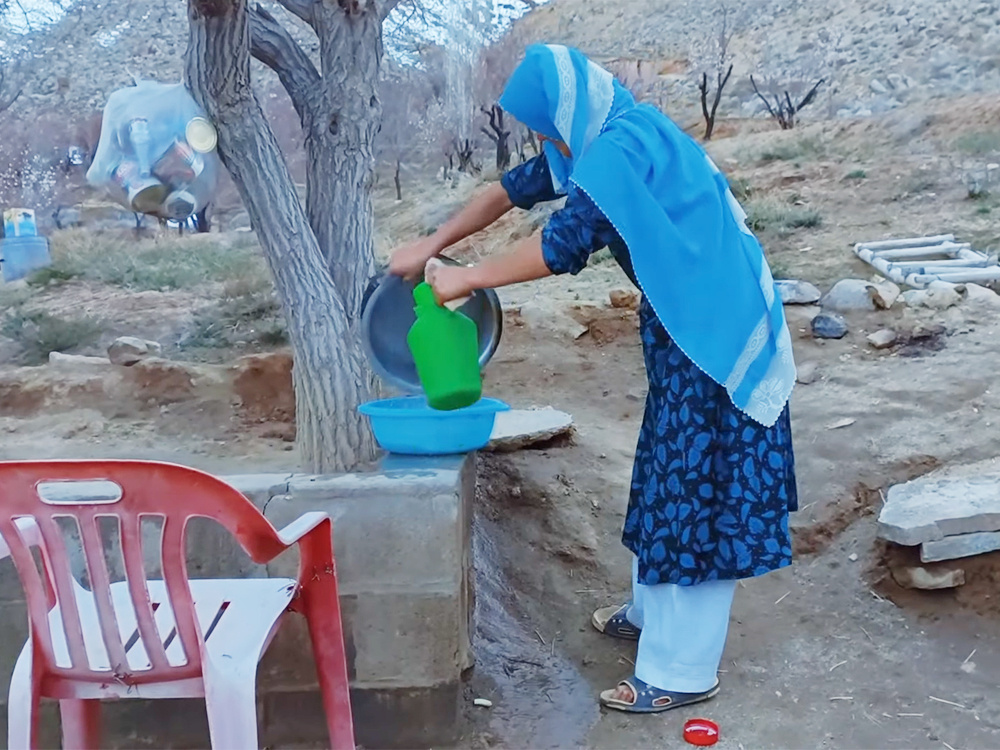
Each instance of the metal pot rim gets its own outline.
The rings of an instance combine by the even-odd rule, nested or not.
[[[388,370],[376,354],[372,345],[372,328],[373,320],[371,312],[381,294],[385,293],[386,282],[396,278],[399,283],[405,283],[401,278],[392,276],[384,271],[372,278],[362,300],[361,311],[361,335],[362,345],[371,367],[382,379],[406,393],[417,394],[422,392],[420,385],[401,378]],[[474,292],[472,298],[485,298],[486,305],[494,322],[495,332],[489,340],[487,346],[480,352],[479,361],[480,368],[485,368],[498,349],[503,330],[503,313],[499,298],[494,289],[482,289]],[[458,266],[463,264],[445,256],[437,256],[446,264]]]

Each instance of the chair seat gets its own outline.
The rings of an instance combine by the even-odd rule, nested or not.
[[[204,636],[208,659],[218,668],[225,671],[248,669],[250,676],[276,630],[276,626],[295,594],[296,581],[284,578],[254,579],[191,579],[189,583],[200,628]],[[109,682],[85,685],[73,680],[56,679],[56,683],[77,683],[71,692],[78,697],[133,698],[172,697],[198,697],[204,695],[200,680],[130,685],[116,679],[102,637],[95,600],[91,592],[77,585],[76,597],[90,669],[108,672]],[[150,660],[138,630],[136,617],[126,581],[111,584],[110,591],[121,638],[125,648],[128,674],[140,673],[151,668]],[[187,663],[163,580],[150,580],[147,587],[158,632],[170,666],[182,666]],[[48,613],[57,667],[70,668],[71,662],[58,604]],[[53,697],[63,697],[46,690]]]

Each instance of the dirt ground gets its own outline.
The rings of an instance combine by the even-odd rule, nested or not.
[[[579,429],[573,442],[505,458],[484,458],[479,560],[501,570],[487,575],[479,607],[479,655],[484,664],[469,693],[495,701],[488,715],[481,709],[468,746],[617,748],[676,746],[685,717],[707,715],[722,724],[721,747],[772,748],[816,747],[985,748],[1000,744],[1000,706],[992,693],[1000,672],[996,648],[1000,638],[995,575],[1000,556],[988,556],[967,569],[969,584],[955,593],[917,594],[897,591],[886,581],[881,547],[874,536],[880,489],[948,463],[998,455],[1000,442],[987,414],[996,413],[993,366],[1000,344],[995,323],[947,338],[944,349],[911,356],[870,356],[855,337],[821,346],[805,339],[796,343],[798,360],[819,362],[822,379],[796,390],[792,412],[803,510],[793,517],[798,558],[793,568],[745,583],[738,592],[721,676],[723,691],[713,703],[656,717],[631,717],[597,711],[595,694],[630,673],[635,648],[593,632],[587,619],[593,608],[624,600],[628,592],[628,557],[619,540],[643,390],[643,376],[632,316],[604,313],[600,328],[621,333],[602,345],[588,335],[575,342],[546,340],[514,326],[490,374],[494,393],[513,402],[545,401],[574,414]],[[959,359],[968,366],[961,383],[953,376]],[[857,420],[847,428],[829,429],[845,417]]]
[[[1000,312],[967,304],[943,312],[895,310],[854,315],[847,338],[825,342],[812,339],[803,310],[787,308],[800,370],[813,369],[815,378],[794,391],[792,410],[801,509],[793,518],[797,562],[792,568],[741,584],[736,599],[718,699],[693,710],[636,718],[600,712],[595,695],[631,673],[634,646],[600,637],[589,625],[590,611],[628,596],[628,557],[619,540],[645,387],[635,312],[608,307],[608,291],[628,285],[616,267],[599,262],[582,274],[502,291],[509,318],[501,348],[486,372],[487,393],[518,406],[551,405],[574,415],[577,434],[570,440],[515,454],[483,457],[475,537],[477,569],[477,665],[468,682],[468,728],[461,747],[678,747],[684,718],[703,714],[721,723],[721,748],[1000,748],[1000,589],[1000,554],[967,563],[967,585],[954,591],[922,594],[897,590],[887,575],[886,550],[875,540],[875,520],[886,487],[935,470],[989,461],[1000,455],[1000,390],[995,369],[1000,357]],[[996,102],[980,99],[860,122],[781,133],[730,122],[711,152],[718,163],[759,198],[821,212],[819,226],[762,230],[775,275],[808,279],[825,290],[839,278],[872,276],[849,250],[855,241],[951,231],[984,247],[1000,247],[995,206],[967,200],[946,150],[961,128],[996,127],[1000,114]],[[239,421],[217,402],[106,412],[80,398],[74,408],[40,414],[0,405],[0,458],[113,456],[161,458],[220,472],[289,469],[298,461],[287,431]],[[114,330],[161,340],[186,322],[208,292],[145,292],[139,295],[73,282],[44,292],[50,309],[100,310]],[[382,250],[419,229],[418,217],[443,196],[428,191],[399,206],[379,225]],[[460,249],[465,258],[491,254],[528,231],[538,215],[519,215]],[[515,311],[526,303],[570,315],[590,328],[581,338],[524,323]],[[866,335],[885,326],[901,332],[903,345],[879,353],[867,346]],[[472,706],[475,696],[493,700],[490,710]],[[0,380],[15,370],[0,365]]]

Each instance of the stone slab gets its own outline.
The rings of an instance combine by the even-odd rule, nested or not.
[[[960,534],[1000,531],[1000,473],[986,476],[958,478],[937,478],[927,477],[891,487],[878,519],[878,537],[906,546],[914,546]]]
[[[947,537],[939,540],[926,542],[921,545],[920,557],[922,562],[933,562],[957,559],[974,556],[1000,550],[1000,532],[978,532]]]
[[[549,407],[538,409],[514,410],[497,413],[490,441],[486,447],[486,451],[504,452],[516,450],[547,441],[568,433],[574,428],[572,415]]]

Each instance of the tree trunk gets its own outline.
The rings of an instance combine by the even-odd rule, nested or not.
[[[505,131],[498,134],[497,146],[496,165],[498,172],[504,172],[509,168],[511,159],[511,152],[509,142],[510,133]]]
[[[249,57],[250,34],[245,0],[189,0],[190,36],[186,60],[186,79],[192,94],[218,128],[220,157],[232,176],[259,237],[283,307],[293,352],[298,447],[307,472],[341,471],[374,457],[372,436],[356,409],[368,394],[368,370],[343,301],[331,281],[323,255],[296,194],[295,187],[276,140],[251,89]]]
[[[307,122],[303,122],[308,165],[306,208],[310,223],[353,327],[358,328],[362,295],[375,272],[374,257],[372,192],[375,172],[374,143],[381,117],[381,106],[377,92],[382,53],[381,20],[375,3],[330,3],[315,3],[315,30],[320,43],[320,57],[323,82]]]
[[[397,158],[396,162],[396,166],[394,176],[394,182],[398,201],[402,201],[401,181],[400,179],[401,163]]]

